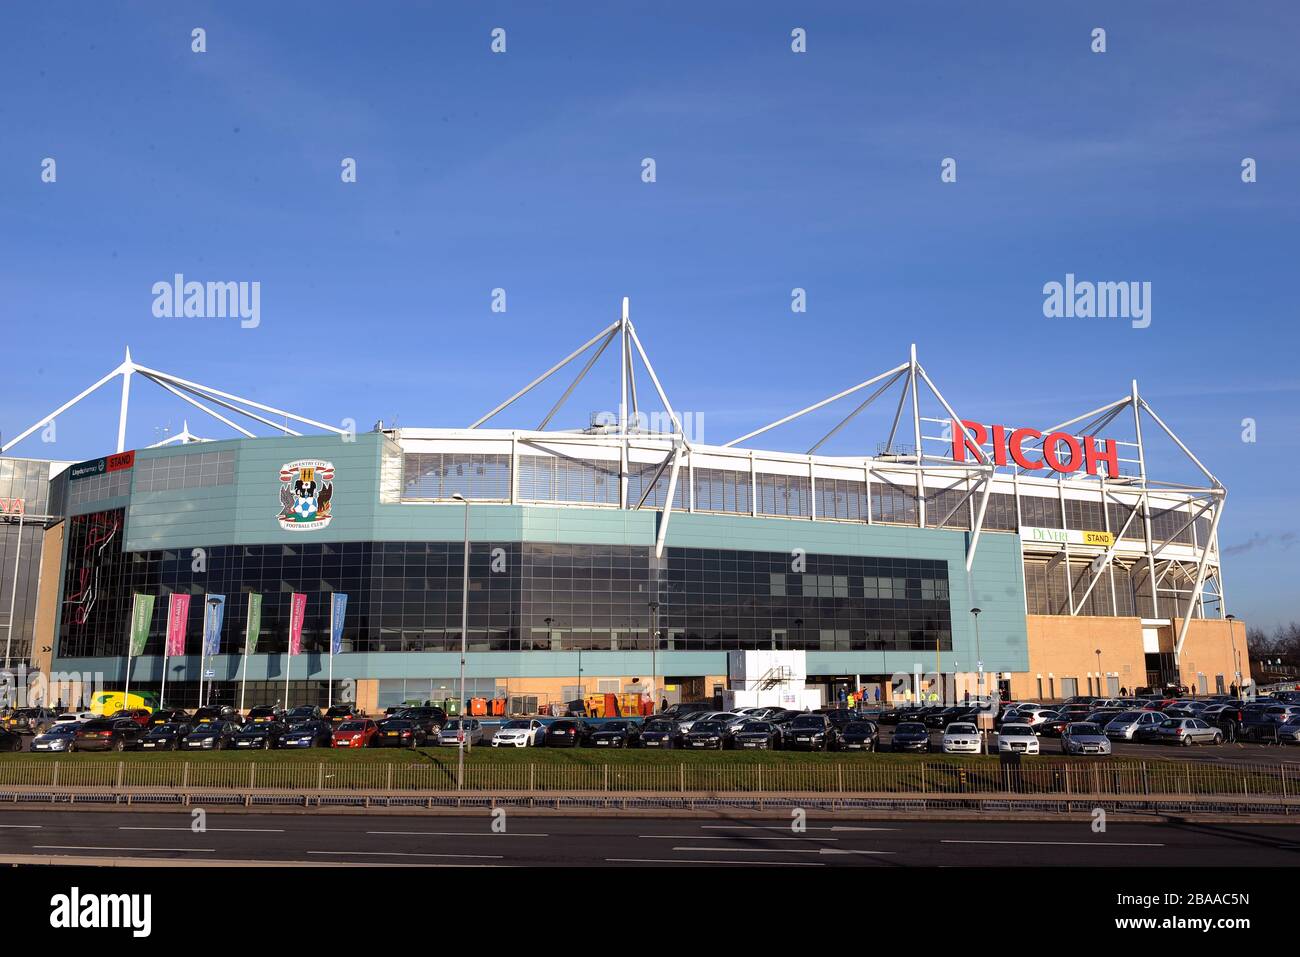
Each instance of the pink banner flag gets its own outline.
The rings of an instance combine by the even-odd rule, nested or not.
[[[307,595],[302,593],[292,593],[291,598],[291,609],[289,631],[289,655],[298,655],[301,651],[301,640],[307,599]]]
[[[185,643],[191,595],[186,594],[172,593],[169,597],[166,652],[170,656],[179,656],[185,654]]]

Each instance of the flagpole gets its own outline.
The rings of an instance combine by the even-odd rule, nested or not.
[[[331,593],[330,608],[330,629],[328,638],[329,644],[329,673],[327,693],[327,708],[332,707],[333,668],[334,646],[333,638],[335,625],[335,604],[334,597]]]
[[[198,694],[198,708],[204,707],[203,691],[204,675],[204,662],[206,646],[206,637],[208,629],[208,617],[211,613],[211,609],[206,600],[205,594],[203,625],[200,644],[200,660]]]
[[[246,628],[243,659],[243,671],[241,681],[240,711],[244,713],[248,659],[249,630],[249,622],[251,622],[252,608],[252,594],[250,591],[248,601],[248,611],[246,617]]]
[[[162,680],[159,701],[159,710],[163,710],[165,703],[165,689],[169,658],[167,651],[167,647],[168,643],[166,633],[164,636],[164,664],[162,672]]]
[[[133,657],[130,652],[130,647],[128,644],[128,649],[126,675],[122,708],[125,709],[129,708],[129,689],[131,674]]]

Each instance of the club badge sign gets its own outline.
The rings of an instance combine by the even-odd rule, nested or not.
[[[279,495],[281,510],[277,516],[280,527],[288,531],[311,531],[326,528],[332,519],[331,503],[333,490],[334,468],[332,463],[320,460],[307,459],[287,463],[282,466],[279,473],[280,486]]]

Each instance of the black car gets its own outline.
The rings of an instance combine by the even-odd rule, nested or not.
[[[325,714],[325,718],[333,724],[337,725],[345,721],[357,720],[366,718],[365,712],[352,703],[329,707]]]
[[[291,728],[304,722],[324,720],[324,713],[318,706],[310,705],[301,705],[288,711],[281,720],[287,727]]]
[[[446,713],[442,708],[434,706],[414,706],[401,709],[391,717],[414,721],[420,728],[426,738],[437,736],[448,721]]]
[[[268,750],[279,747],[285,730],[285,725],[277,721],[250,721],[236,732],[233,739],[233,747],[242,750],[250,750],[255,749]]]
[[[930,730],[921,722],[905,722],[899,724],[895,730],[891,742],[891,750],[897,752],[910,751],[930,752]]]
[[[244,723],[243,716],[235,709],[229,706],[205,706],[196,710],[190,722],[192,726],[196,728],[202,724],[218,721],[239,726]]]
[[[211,720],[195,725],[190,732],[181,739],[181,750],[222,750],[231,748],[238,727],[231,722],[222,720]]]
[[[322,719],[303,721],[293,725],[282,735],[280,748],[293,749],[320,747],[331,747],[333,727]]]
[[[0,722],[0,728],[20,734],[29,734],[38,735],[44,732],[54,725],[56,716],[53,711],[43,708],[18,708],[13,711]]]
[[[870,721],[855,721],[849,723],[841,730],[839,744],[840,750],[851,751],[876,751],[879,743],[879,730],[876,724]]]
[[[957,721],[969,720],[975,709],[968,706],[954,706],[930,711],[923,717],[923,723],[929,728],[941,730],[945,729],[947,725]]]
[[[735,727],[730,735],[731,747],[742,750],[753,749],[775,750],[781,747],[782,732],[779,726],[769,721],[757,720],[749,720]]]
[[[156,727],[174,723],[190,725],[195,721],[186,711],[179,709],[165,709],[152,712],[147,726]]]
[[[579,747],[586,738],[589,732],[589,726],[583,721],[575,719],[561,719],[553,722],[548,726],[544,740],[546,747]]]
[[[190,730],[190,724],[179,722],[170,722],[160,725],[154,725],[147,729],[143,737],[137,742],[136,749],[152,751],[161,750],[174,751],[178,749],[183,738]]]
[[[258,724],[272,722],[282,722],[284,718],[284,714],[283,710],[272,706],[259,706],[253,708],[248,711],[246,721],[250,723]]]
[[[677,747],[679,740],[678,724],[674,721],[655,717],[647,720],[641,730],[638,743],[640,747],[667,750]]]
[[[683,749],[711,749],[722,750],[726,740],[726,727],[719,721],[698,721],[693,723],[689,731],[682,735],[681,742]]]
[[[6,729],[0,729],[0,752],[16,752],[22,750],[22,738],[20,734]]]
[[[378,722],[377,726],[378,730],[373,741],[373,747],[420,747],[426,744],[427,734],[417,721],[401,717],[394,717]]]
[[[783,729],[783,747],[788,750],[806,750],[827,751],[835,749],[838,745],[839,735],[834,725],[825,714],[810,713],[798,716]]]
[[[824,714],[831,722],[837,730],[841,730],[851,722],[859,720],[862,716],[855,710],[844,708],[836,708],[832,709],[819,709],[817,713]]]
[[[592,747],[615,748],[635,747],[640,736],[641,729],[635,722],[622,720],[609,721],[594,727],[589,735],[585,744]]]
[[[96,719],[84,722],[76,729],[75,736],[69,747],[69,751],[83,751],[110,750],[123,751],[133,746],[144,737],[145,729],[133,719]]]
[[[912,720],[920,709],[910,704],[888,707],[879,713],[879,724],[896,725],[902,721]]]

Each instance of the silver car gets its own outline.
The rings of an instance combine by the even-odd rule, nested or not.
[[[1115,717],[1103,727],[1105,735],[1111,740],[1133,741],[1141,738],[1144,732],[1152,731],[1168,717],[1164,713],[1153,711],[1127,711]]]
[[[466,739],[470,747],[478,746],[482,744],[484,736],[482,725],[478,719],[451,719],[443,727],[437,737],[437,744],[445,746],[460,746]]]
[[[1086,754],[1109,755],[1111,751],[1110,741],[1102,729],[1095,724],[1082,722],[1072,722],[1063,729],[1061,737],[1061,749],[1064,754]]]
[[[1198,718],[1168,718],[1155,730],[1154,737],[1155,742],[1190,746],[1196,743],[1219,744],[1223,743],[1223,732]]]
[[[1280,725],[1277,730],[1278,741],[1283,744],[1300,744],[1300,717],[1293,717],[1285,723]]]

